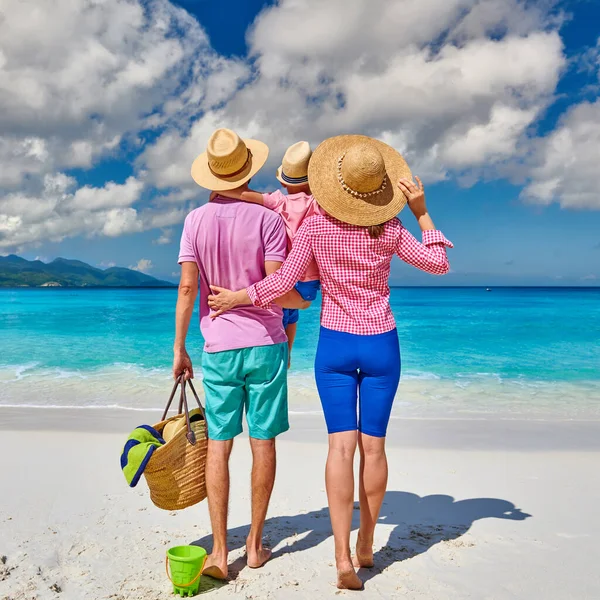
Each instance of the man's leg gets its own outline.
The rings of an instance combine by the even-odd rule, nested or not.
[[[233,445],[233,440],[242,430],[242,418],[246,395],[244,379],[240,375],[243,364],[243,357],[238,350],[216,353],[204,353],[202,361],[208,432],[209,437],[206,467],[206,480],[209,510],[213,535],[213,553],[207,558],[203,573],[216,579],[226,579],[228,574],[227,523],[230,479],[229,474],[229,459]]]
[[[230,484],[229,469],[229,460],[233,444],[233,439],[225,441],[208,440],[208,447],[206,469],[206,480],[209,510],[213,535],[213,545],[212,552],[206,561],[203,573],[217,579],[226,579],[228,574],[227,523]]]
[[[275,479],[276,461],[275,438],[280,434],[289,429],[287,394],[287,343],[270,346],[258,347],[246,349],[246,382],[248,395],[247,418],[253,458],[252,481],[252,525],[247,541],[248,565],[253,568],[261,567],[271,556],[271,551],[262,547],[262,536],[269,503]]]
[[[246,543],[248,567],[255,568],[261,567],[271,557],[271,551],[263,548],[262,539],[265,521],[269,503],[274,484],[276,471],[276,456],[275,439],[265,440],[250,438],[253,461],[252,472],[252,517],[251,528]]]

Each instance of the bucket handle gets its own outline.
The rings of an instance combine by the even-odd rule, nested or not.
[[[185,375],[181,374],[176,380],[163,414],[162,421],[166,419],[170,407],[179,385],[181,385],[181,394],[179,402],[179,407],[178,414],[185,414],[187,429],[187,440],[194,446],[196,439],[191,427],[186,392],[186,384],[189,384],[199,408],[202,417],[206,424],[206,417],[205,410],[191,381],[185,379]]]
[[[177,587],[186,588],[191,586],[196,583],[201,576],[204,568],[204,565],[207,559],[207,556],[204,557],[204,560],[197,576],[190,582],[186,584],[178,584],[173,581],[170,574],[169,569],[169,561],[168,556],[165,556],[165,567],[167,576],[169,580],[173,585]]]

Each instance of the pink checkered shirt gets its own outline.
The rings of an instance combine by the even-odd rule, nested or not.
[[[253,305],[265,308],[274,300],[292,289],[312,259],[316,261],[321,275],[322,293],[321,325],[326,328],[361,335],[372,335],[392,331],[396,326],[389,302],[390,291],[388,282],[392,257],[396,254],[404,261],[428,273],[440,275],[447,273],[449,269],[445,246],[454,247],[439,230],[423,231],[422,243],[406,230],[398,219],[394,219],[385,225],[384,233],[377,239],[371,238],[365,228],[343,223],[328,215],[318,215],[305,220],[294,238],[292,250],[280,270],[246,289]]]

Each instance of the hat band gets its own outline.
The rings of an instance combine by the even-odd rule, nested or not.
[[[218,173],[213,170],[210,165],[210,160],[208,166],[211,173],[217,177],[222,179],[226,179],[234,177],[238,175],[244,171],[248,166],[251,161],[252,157],[251,149],[247,148],[247,158],[243,166],[239,169],[232,173],[224,174]]]
[[[355,197],[360,198],[366,198],[371,197],[378,194],[382,192],[386,189],[388,181],[387,172],[384,177],[381,186],[375,190],[368,192],[361,193],[353,189],[345,182],[341,169],[344,157],[346,153],[345,153],[338,158],[338,180],[342,188],[347,192]]]
[[[296,185],[303,184],[308,182],[308,175],[296,178],[287,176],[282,169],[281,172],[281,178],[287,183],[291,185]]]

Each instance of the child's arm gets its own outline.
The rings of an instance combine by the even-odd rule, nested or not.
[[[210,196],[210,200],[212,200],[218,195],[222,195],[228,198],[232,198],[241,200],[245,202],[257,204],[264,205],[263,199],[263,195],[261,193],[250,190],[245,191],[241,192],[238,190],[227,190],[229,191],[218,193],[220,192],[212,192]]]
[[[240,198],[242,201],[255,204],[264,205],[263,194],[250,190],[241,193]]]
[[[280,214],[285,207],[285,196],[279,192],[275,192],[270,194],[263,194],[259,192],[248,190],[241,191],[240,188],[223,192],[212,192],[209,200],[213,200],[215,196],[220,195],[230,198],[237,199],[247,203],[251,203],[263,206]]]

